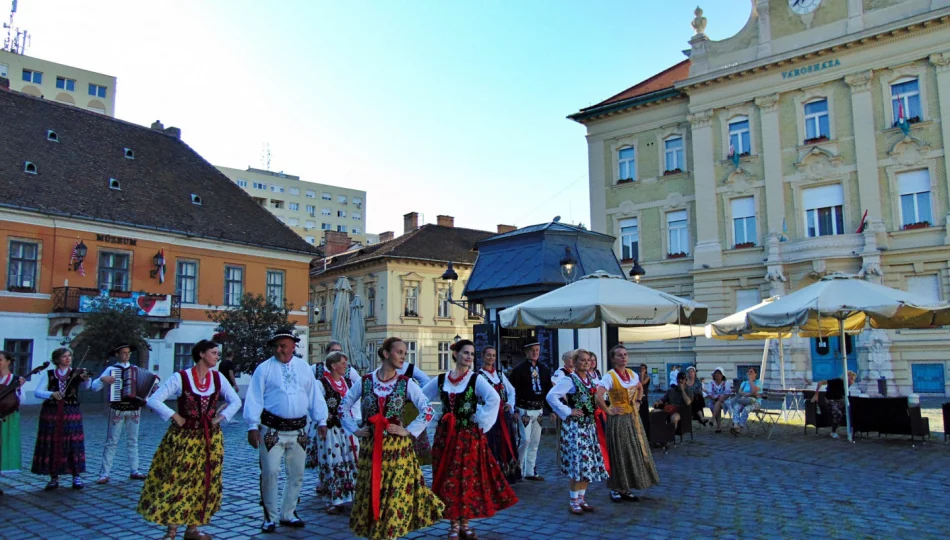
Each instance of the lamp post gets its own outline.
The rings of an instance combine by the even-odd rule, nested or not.
[[[639,284],[642,276],[646,275],[646,271],[643,267],[639,265],[638,261],[634,258],[634,263],[629,273],[629,276],[632,277],[635,282]]]
[[[71,267],[72,271],[77,271],[82,264],[87,254],[87,247],[82,240],[74,248],[75,255],[73,263]]]
[[[458,279],[458,273],[454,270],[452,261],[447,261],[447,268],[441,277],[442,280],[448,282],[448,296],[447,300],[450,304],[458,306],[467,311],[469,310],[469,302],[456,300],[453,299],[453,290],[454,284]]]
[[[154,279],[165,265],[165,259],[163,253],[160,251],[155,254],[153,258],[153,262],[155,266],[154,270],[150,271],[150,277]]]
[[[559,260],[562,277],[568,285],[574,281],[577,271],[577,261],[571,253],[570,247],[565,246],[565,255]]]

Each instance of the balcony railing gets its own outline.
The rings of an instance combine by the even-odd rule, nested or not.
[[[181,319],[181,299],[179,295],[156,294],[141,292],[115,291],[103,291],[93,288],[67,287],[53,288],[52,301],[52,312],[57,313],[86,313],[94,311],[94,300],[107,297],[118,303],[128,305],[137,309],[140,316],[175,319]]]

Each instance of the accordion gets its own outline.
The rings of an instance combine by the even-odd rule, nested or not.
[[[124,402],[140,406],[145,404],[145,402],[158,387],[159,377],[152,372],[136,366],[131,366],[125,369],[116,366],[111,368],[111,376],[115,378],[110,390],[110,402]]]

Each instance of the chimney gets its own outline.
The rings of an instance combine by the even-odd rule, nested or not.
[[[412,232],[419,228],[418,219],[418,212],[411,212],[404,215],[404,234]]]
[[[443,227],[454,228],[454,217],[445,215],[437,215],[437,225]]]
[[[4,88],[9,89],[10,87],[10,81],[9,79],[4,77],[0,77],[0,88]]]
[[[158,130],[160,131],[164,131],[164,127],[160,120],[156,120],[156,121],[152,123],[151,128],[152,129]]]
[[[516,228],[518,227],[510,225],[498,224],[497,227],[497,234],[501,234],[514,231],[518,229]]]
[[[390,241],[394,239],[394,232],[392,231],[385,231],[387,232],[380,233],[379,236],[379,241],[380,243]]]
[[[351,244],[351,241],[347,233],[345,233],[334,231],[325,231],[325,240],[324,249],[326,257],[331,257],[347,251],[347,250]]]
[[[181,139],[181,132],[180,128],[170,126],[164,130],[166,134],[173,137],[177,139]]]

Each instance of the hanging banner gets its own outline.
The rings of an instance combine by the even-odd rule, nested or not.
[[[79,312],[86,313],[95,311],[96,301],[103,301],[107,298],[113,304],[127,305],[137,309],[139,316],[170,317],[172,305],[171,295],[160,295],[137,292],[133,292],[121,297],[109,296],[108,292],[103,290],[99,296],[79,296]]]

